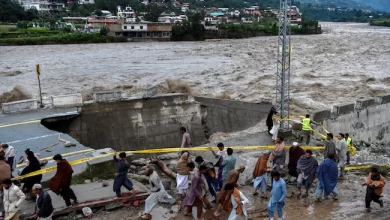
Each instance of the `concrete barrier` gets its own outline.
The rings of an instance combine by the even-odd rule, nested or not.
[[[365,109],[370,106],[375,105],[375,99],[371,98],[366,98],[368,99],[362,99],[356,100],[355,105],[355,109],[360,110]]]
[[[94,93],[94,100],[97,102],[113,101],[117,100],[121,100],[122,95],[121,91],[102,91],[104,92],[100,92]]]
[[[25,100],[13,102],[5,103],[2,104],[2,112],[5,114],[20,112],[34,110],[38,109],[38,103],[36,99],[28,99],[30,100]]]
[[[344,104],[334,105],[332,111],[334,114],[339,115],[343,115],[354,112],[355,107],[355,103],[347,103],[349,104]]]
[[[77,94],[62,95],[56,96],[51,96],[53,106],[59,107],[72,106],[81,106],[83,103],[82,99],[82,95],[79,93]]]
[[[386,94],[384,94],[376,96],[375,100],[376,104],[380,104],[378,105],[390,103],[390,93]]]
[[[312,114],[313,116],[313,121],[317,122],[321,122],[323,120],[331,117],[331,110],[329,109],[325,109],[316,111]]]

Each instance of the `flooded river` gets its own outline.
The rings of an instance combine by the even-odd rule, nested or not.
[[[39,63],[41,67],[43,91],[44,95],[73,93],[88,90],[97,86],[112,88],[120,85],[133,86],[136,92],[150,86],[158,85],[168,79],[181,79],[188,82],[194,89],[196,93],[214,95],[226,92],[236,99],[251,101],[274,97],[274,92],[276,65],[276,49],[277,37],[258,37],[256,38],[199,42],[139,42],[112,44],[92,44],[74,45],[12,46],[0,47],[0,94],[10,90],[16,85],[21,85],[35,96],[37,95],[37,83],[34,64]],[[367,24],[345,23],[322,23],[325,34],[308,36],[293,36],[292,67],[292,96],[296,109],[313,109],[361,97],[373,96],[390,88],[390,28],[372,27]]]

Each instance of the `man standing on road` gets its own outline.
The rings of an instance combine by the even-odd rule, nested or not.
[[[372,168],[371,166],[371,171],[368,176],[365,183],[364,182],[363,186],[367,186],[365,201],[366,205],[366,211],[371,213],[371,209],[370,205],[372,201],[373,201],[379,204],[382,209],[383,207],[383,200],[380,199],[383,192],[386,181],[384,177],[378,172],[378,168],[377,166],[373,166]]]
[[[347,157],[347,153],[348,149],[344,134],[340,133],[338,137],[338,142],[336,145],[336,151],[338,156],[339,164],[338,164],[340,168],[340,178],[342,179],[344,175],[345,164],[346,162]]]
[[[146,170],[146,175],[149,176],[149,181],[151,194],[149,196],[145,201],[145,214],[141,216],[141,219],[148,220],[152,219],[151,213],[153,209],[158,203],[159,202],[173,204],[176,202],[174,198],[167,193],[161,181],[161,180],[156,171],[155,171],[150,167],[149,166]]]
[[[312,156],[312,151],[310,150],[306,150],[306,154],[301,156],[302,157],[298,160],[297,167],[298,173],[299,173],[297,181],[298,191],[298,196],[300,196],[302,191],[302,186],[304,186],[306,191],[303,197],[308,197],[308,192],[313,182],[318,165],[318,161],[313,157]]]
[[[65,202],[67,207],[71,207],[72,206],[71,202],[71,198],[76,204],[77,202],[77,198],[75,194],[71,188],[70,187],[72,178],[73,170],[71,166],[68,162],[67,160],[63,159],[61,155],[59,154],[58,154],[53,157],[54,162],[55,160],[57,164],[57,171],[55,175],[50,179],[49,184],[49,188],[55,193],[62,196]]]
[[[329,158],[329,155],[332,155],[335,161],[336,161],[337,158],[336,145],[333,139],[334,137],[332,133],[327,133],[327,139],[325,143],[324,155],[324,159],[327,158]]]
[[[273,180],[273,185],[271,193],[271,199],[269,200],[267,208],[268,208],[268,214],[270,218],[270,220],[274,220],[274,212],[277,211],[278,213],[278,219],[281,220],[283,219],[283,209],[285,205],[285,199],[287,194],[286,185],[285,181],[280,177],[280,173],[276,171],[272,171],[271,176]]]
[[[5,220],[19,220],[20,211],[20,207],[24,200],[25,200],[25,196],[21,189],[12,183],[11,179],[6,179],[2,181],[3,187],[3,202],[5,214]]]
[[[116,170],[114,182],[113,187],[113,191],[117,193],[116,194],[117,197],[121,197],[121,187],[123,186],[132,193],[134,194],[136,192],[134,188],[133,190],[133,185],[132,181],[128,178],[127,173],[130,166],[126,159],[126,154],[127,153],[123,152],[119,154],[119,160],[116,156],[117,154],[115,151],[113,158],[114,160],[117,164],[117,170]]]
[[[192,178],[191,185],[190,189],[184,200],[182,204],[182,207],[186,207],[185,214],[183,215],[188,216],[192,216],[192,207],[195,206],[197,207],[197,220],[200,220],[202,215],[203,210],[202,209],[203,205],[202,184],[201,174],[205,173],[207,169],[205,165],[200,165],[199,170],[195,172]]]
[[[42,185],[40,184],[36,184],[32,187],[32,191],[34,195],[35,194],[37,198],[36,203],[35,212],[34,216],[36,216],[38,220],[51,220],[54,209],[52,203],[51,196],[46,192],[42,189]]]
[[[321,200],[322,195],[324,192],[324,196],[326,200],[331,192],[333,195],[333,199],[337,200],[339,195],[338,188],[337,190],[338,173],[338,169],[336,161],[335,163],[334,155],[329,155],[329,157],[324,160],[317,169],[318,179],[318,183],[317,188],[315,192],[316,198],[316,202],[320,202]]]

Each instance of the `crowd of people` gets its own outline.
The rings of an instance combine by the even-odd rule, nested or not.
[[[240,189],[238,182],[240,175],[247,167],[243,164],[236,165],[236,159],[232,148],[225,148],[224,143],[219,143],[217,152],[210,148],[216,159],[216,163],[206,160],[201,156],[193,156],[186,148],[192,146],[190,134],[184,128],[180,128],[183,136],[182,147],[176,167],[177,198],[172,196],[166,191],[158,174],[151,166],[146,169],[146,174],[149,178],[150,195],[145,201],[145,213],[139,218],[147,220],[152,218],[151,214],[153,209],[159,202],[178,205],[184,209],[184,215],[191,216],[193,206],[197,208],[196,219],[201,220],[204,206],[208,209],[212,209],[211,203],[216,203],[216,208],[213,213],[218,219],[222,211],[229,212],[228,220],[248,220],[247,208],[249,201]],[[320,165],[311,150],[304,150],[296,141],[288,151],[282,137],[275,137],[275,146],[272,151],[264,151],[259,157],[253,170],[253,196],[259,195],[263,199],[269,199],[267,208],[270,219],[273,220],[276,212],[279,220],[283,219],[283,212],[287,195],[287,184],[296,184],[297,189],[296,194],[297,198],[304,198],[308,196],[314,180],[318,177],[318,183],[315,192],[315,197],[318,202],[332,194],[333,199],[337,200],[340,195],[337,186],[338,180],[343,177],[345,165],[348,159],[348,146],[350,142],[350,137],[340,133],[336,143],[332,133],[328,133],[324,151],[324,159]],[[35,216],[41,220],[50,220],[54,210],[51,200],[51,196],[43,190],[41,185],[42,175],[37,175],[22,179],[18,178],[13,178],[12,174],[15,164],[16,149],[6,144],[2,144],[0,154],[0,178],[4,211],[3,216],[8,220],[15,220],[19,218],[21,204],[26,200],[35,200],[36,206]],[[57,164],[57,170],[54,176],[49,181],[50,190],[64,199],[66,207],[70,207],[78,202],[76,195],[71,188],[73,170],[68,161],[58,154],[52,158]],[[130,165],[126,158],[126,154],[122,152],[118,156],[115,152],[113,159],[117,165],[114,175],[113,190],[118,198],[122,196],[121,187],[123,186],[132,193],[136,193],[132,182],[127,175]],[[367,211],[372,210],[370,205],[373,200],[383,208],[381,197],[386,180],[380,174],[377,167],[373,166],[364,184],[367,188],[365,200]],[[26,166],[20,174],[25,175],[40,170],[41,165],[36,154],[28,149],[25,152],[27,158]],[[271,171],[271,183],[267,184],[269,171]],[[303,126],[310,126],[310,121],[306,120]],[[286,182],[282,177],[287,175]],[[302,187],[305,191],[302,196]],[[289,156],[286,162],[287,152]]]

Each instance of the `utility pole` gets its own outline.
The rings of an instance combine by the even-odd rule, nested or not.
[[[280,0],[280,9],[278,17],[278,53],[277,64],[276,87],[276,109],[280,114],[281,118],[285,118],[289,116],[290,110],[290,66],[291,44],[290,33],[291,35],[291,20],[289,17],[288,12],[291,7],[291,0]],[[289,121],[285,120],[281,120],[281,129],[289,130]]]
[[[38,80],[39,86],[40,103],[40,107],[43,108],[42,95],[41,90],[40,75],[40,65],[38,64],[36,64],[36,72]]]

